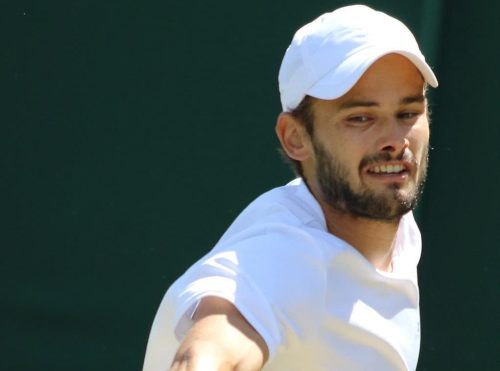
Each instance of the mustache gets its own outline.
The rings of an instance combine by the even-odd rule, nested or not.
[[[365,156],[361,161],[359,166],[359,170],[360,170],[369,165],[376,164],[381,162],[398,161],[402,161],[411,163],[415,165],[417,164],[417,160],[411,151],[407,148],[404,148],[398,155],[394,156],[388,152],[381,152],[376,154],[370,155]]]

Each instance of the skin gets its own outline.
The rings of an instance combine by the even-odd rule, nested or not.
[[[229,302],[223,299],[215,297],[205,297],[200,303],[193,318],[194,323],[179,348],[177,352],[170,370],[175,371],[250,371],[261,370],[268,358],[268,350],[266,344],[262,338],[234,306]]]
[[[424,81],[418,69],[403,56],[391,54],[380,59],[371,66],[350,91],[336,100],[313,100],[314,132],[313,137],[309,136],[301,123],[288,113],[282,113],[278,119],[276,131],[283,148],[289,157],[302,162],[304,176],[311,191],[322,207],[329,231],[348,242],[357,249],[378,269],[390,271],[393,246],[401,215],[396,212],[401,203],[415,198],[419,192],[419,183],[425,178],[429,135],[429,126]],[[364,217],[351,212],[343,205],[332,205],[320,184],[318,174],[318,145],[345,170],[344,178],[354,192],[369,192],[389,206],[390,210],[387,219]],[[383,165],[401,165],[406,170],[401,174],[375,174],[375,167]],[[366,163],[365,158],[379,158],[374,162]]]
[[[288,113],[282,113],[277,120],[276,132],[283,149],[291,158],[301,162],[308,187],[323,209],[329,231],[348,242],[378,269],[389,271],[391,267],[391,256],[400,217],[399,205],[418,195],[419,184],[425,176],[429,131],[424,82],[419,72],[412,63],[402,56],[391,54],[380,59],[370,67],[351,90],[340,98],[333,100],[323,100],[315,99],[313,103],[314,131],[313,137],[309,136],[301,123]],[[224,371],[228,370],[247,371],[261,370],[268,358],[268,349],[263,339],[232,304],[220,298],[208,297],[202,300],[193,318],[194,324],[180,346],[170,370],[175,371]],[[339,163],[343,170],[343,178],[354,192],[367,192],[388,206],[388,218],[361,216],[344,205],[332,202],[320,181],[321,159]],[[402,165],[405,170],[400,174],[375,174],[375,166]],[[376,158],[375,162],[366,162],[367,158]]]

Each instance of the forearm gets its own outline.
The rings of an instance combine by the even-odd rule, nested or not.
[[[188,340],[188,342],[184,342],[177,352],[172,365],[170,371],[228,371],[239,370],[236,364],[231,364],[227,354],[212,343],[201,341],[192,342]]]
[[[257,371],[261,370],[267,358],[267,348],[263,340],[260,336],[242,316],[232,304],[217,298],[208,298],[201,303],[194,318],[195,322],[180,346],[177,352],[170,370],[175,371]]]

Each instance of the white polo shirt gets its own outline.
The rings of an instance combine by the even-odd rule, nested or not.
[[[267,192],[250,204],[237,218],[210,253],[197,262],[169,288],[156,315],[150,334],[143,371],[163,371],[167,370],[179,345],[192,323],[191,316],[201,298],[208,296],[217,296],[231,301],[264,339],[269,349],[270,357],[263,369],[267,371],[394,370],[416,370],[420,342],[419,301],[416,266],[420,257],[421,243],[420,233],[411,213],[406,214],[401,220],[393,256],[393,272],[389,273],[379,271],[353,247],[328,232],[321,208],[302,181],[298,179],[285,186]]]

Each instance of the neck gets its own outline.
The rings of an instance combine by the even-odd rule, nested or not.
[[[372,264],[378,269],[384,271],[392,271],[392,255],[396,238],[396,234],[399,226],[399,221],[389,222],[357,217],[332,209],[331,207],[320,202],[322,208],[324,213],[328,230],[331,233],[345,241],[355,248]]]

